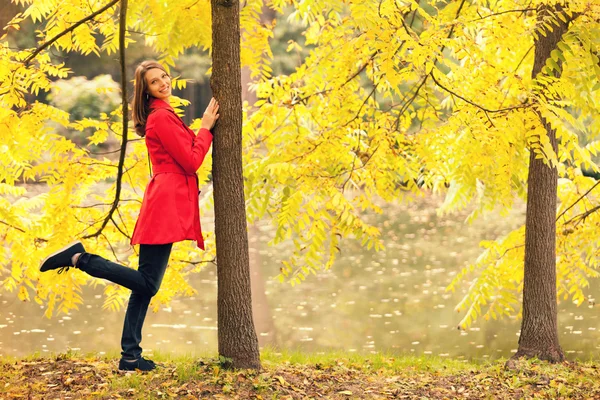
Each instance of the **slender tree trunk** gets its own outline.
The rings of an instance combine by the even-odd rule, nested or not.
[[[239,0],[211,0],[212,12],[212,25],[213,61],[211,83],[214,96],[220,104],[220,119],[214,129],[215,136],[213,146],[213,175],[215,210],[215,225],[218,271],[218,328],[219,354],[229,360],[232,368],[260,368],[259,347],[252,317],[251,288],[242,163],[242,122],[239,7]]]
[[[564,361],[564,355],[559,343],[557,320],[556,267],[556,240],[557,168],[546,165],[541,159],[535,159],[536,155],[532,148],[530,152],[530,162],[528,180],[523,298],[523,317],[518,351],[512,358],[527,357],[535,357],[553,362]],[[553,32],[547,32],[546,36],[542,35],[535,42],[535,55],[532,73],[533,78],[540,72],[546,61],[567,29],[567,24],[561,21],[559,26],[553,25]],[[554,151],[557,151],[556,133],[545,119],[540,117]],[[538,10],[539,20],[548,15],[548,9],[544,5]]]

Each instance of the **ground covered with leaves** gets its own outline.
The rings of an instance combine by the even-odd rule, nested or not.
[[[242,370],[230,371],[223,369],[217,360],[204,359],[156,357],[162,366],[154,371],[146,373],[136,372],[125,373],[117,371],[118,357],[106,358],[68,354],[54,357],[0,360],[0,399],[77,399],[81,398],[188,399],[206,398],[231,399],[512,399],[530,398],[600,399],[600,364],[593,362],[571,362],[555,365],[537,361],[518,361],[512,369],[506,369],[502,360],[481,364],[433,358],[346,355],[342,354],[316,355],[271,353],[263,357],[263,369],[259,371]]]

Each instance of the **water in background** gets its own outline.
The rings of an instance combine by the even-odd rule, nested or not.
[[[255,304],[255,321],[261,344],[280,348],[312,351],[341,350],[355,352],[377,352],[429,354],[445,357],[477,359],[507,357],[517,350],[519,320],[479,321],[466,331],[457,330],[456,326],[463,316],[453,311],[469,284],[465,282],[460,292],[448,293],[444,289],[460,269],[474,260],[480,252],[479,241],[493,239],[515,228],[524,221],[524,207],[519,205],[507,219],[491,214],[470,225],[464,224],[465,214],[440,217],[435,212],[436,200],[427,198],[408,205],[385,205],[383,215],[368,215],[369,220],[380,227],[386,248],[382,252],[366,251],[354,240],[342,241],[342,251],[332,269],[310,277],[303,284],[293,287],[276,280],[282,260],[289,254],[284,246],[268,247],[272,228],[265,223],[250,227],[249,234]],[[58,353],[71,349],[83,352],[118,352],[124,312],[102,311],[102,287],[84,289],[85,304],[77,311],[45,319],[42,308],[34,302],[20,302],[14,294],[3,292],[0,296],[0,355],[22,356],[34,353]],[[157,351],[163,353],[213,355],[217,353],[216,308],[216,270],[212,265],[191,278],[198,296],[173,301],[171,307],[149,314],[146,320],[142,345],[146,352]],[[591,302],[578,307],[568,300],[559,303],[559,328],[561,344],[568,358],[597,358],[600,354],[597,307]],[[592,287],[585,294],[592,300],[599,292],[593,280]]]

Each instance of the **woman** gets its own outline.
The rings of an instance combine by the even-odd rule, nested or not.
[[[150,300],[158,291],[165,272],[173,243],[185,240],[195,240],[200,248],[204,249],[199,216],[197,171],[209,149],[213,137],[210,131],[219,117],[219,104],[212,98],[202,118],[202,126],[197,135],[177,116],[169,103],[171,92],[171,80],[163,66],[153,61],[144,61],[136,68],[134,98],[132,103],[134,123],[138,134],[145,138],[153,173],[145,192],[140,212],[130,244],[140,244],[138,270],[131,269],[86,252],[81,242],[74,242],[43,260],[40,267],[41,272],[58,269],[58,274],[73,266],[95,277],[109,280],[132,290],[126,313],[121,343],[122,357],[119,363],[119,370],[153,370],[156,363],[142,357],[141,341],[143,324]]]

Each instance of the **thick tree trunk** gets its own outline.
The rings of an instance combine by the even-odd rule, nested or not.
[[[213,93],[220,106],[220,118],[214,129],[215,136],[213,146],[213,176],[215,211],[215,226],[218,272],[218,328],[219,354],[229,360],[232,368],[260,368],[259,346],[252,318],[251,289],[247,232],[242,167],[242,122],[239,7],[239,0],[211,0],[212,16],[213,61],[211,83]]]
[[[540,159],[535,159],[536,153],[531,149],[528,179],[523,298],[523,317],[518,351],[512,358],[527,357],[535,357],[553,362],[564,361],[564,355],[559,343],[557,320],[556,267],[556,223],[557,191],[557,169],[547,165]],[[532,73],[533,78],[540,73],[552,50],[555,49],[562,36],[567,30],[567,24],[561,21],[559,26],[553,25],[553,32],[547,32],[546,36],[542,35],[535,42],[535,55]],[[545,119],[540,117],[545,128],[551,144],[556,153],[557,147],[556,133]],[[547,9],[543,6],[539,11],[539,20],[547,15]]]

